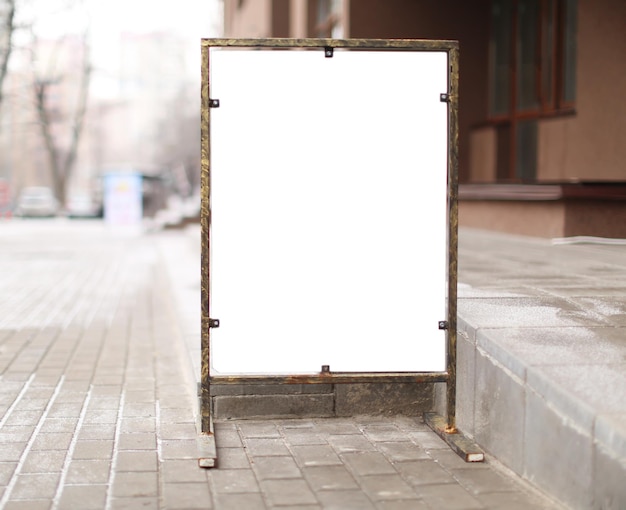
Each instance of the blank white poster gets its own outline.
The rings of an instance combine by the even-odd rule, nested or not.
[[[449,89],[447,52],[385,51],[344,51],[336,49],[332,58],[325,58],[323,51],[234,50],[210,48],[210,97],[220,101],[219,108],[211,108],[210,127],[211,224],[210,229],[210,316],[220,319],[220,329],[211,329],[211,374],[317,374],[325,364],[334,372],[360,372],[445,371],[445,333],[438,329],[438,321],[446,320],[447,236],[447,105],[439,97]]]

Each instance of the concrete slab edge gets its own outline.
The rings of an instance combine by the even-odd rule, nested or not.
[[[608,414],[600,412],[542,372],[539,366],[535,366],[512,352],[498,342],[498,328],[482,328],[473,324],[471,319],[459,317],[458,322],[459,341],[466,343],[476,353],[492,361],[503,373],[520,383],[529,397],[533,393],[542,403],[545,412],[550,413],[581,438],[586,437],[592,450],[588,454],[590,464],[579,468],[587,471],[589,476],[587,492],[595,492],[595,499],[609,498],[614,502],[605,508],[624,508],[620,506],[612,506],[616,501],[623,502],[626,494],[619,479],[626,471],[626,413],[614,413]],[[524,457],[523,465],[516,469],[512,466],[508,466],[524,478],[533,483],[534,475],[527,464],[529,456],[541,454],[537,451],[533,452],[527,451],[527,437],[520,453]],[[552,487],[542,486],[542,490],[562,501],[568,501],[568,493],[558,489],[553,491]],[[506,461],[493,452],[495,446],[486,442],[480,446],[495,454],[496,459]],[[474,399],[476,405],[476,399],[481,398],[473,387],[465,397]],[[468,431],[471,438],[476,432],[473,424]],[[457,422],[462,421],[463,417],[457,416]],[[467,423],[474,424],[471,418]],[[561,485],[567,484],[561,479]]]

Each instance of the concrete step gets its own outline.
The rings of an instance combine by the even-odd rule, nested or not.
[[[463,230],[460,237],[459,269],[457,399],[457,424],[461,430],[516,473],[573,508],[626,509],[626,327],[626,250],[625,246],[553,245],[549,241]]]

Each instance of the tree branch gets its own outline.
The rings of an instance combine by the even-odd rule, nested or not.
[[[8,10],[5,21],[2,25],[2,30],[0,33],[4,32],[6,40],[6,47],[0,55],[0,106],[2,105],[3,95],[3,86],[8,70],[8,65],[12,50],[12,38],[15,26],[14,27],[15,13],[15,0],[5,0],[8,7]]]

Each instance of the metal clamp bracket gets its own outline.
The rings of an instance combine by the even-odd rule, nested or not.
[[[209,99],[209,107],[212,108],[219,108],[220,104],[220,103],[219,99]]]
[[[209,328],[219,328],[220,324],[220,320],[218,319],[214,319],[210,318],[209,321]]]
[[[438,329],[441,330],[447,330],[448,328],[448,322],[446,321],[439,321],[438,324]]]
[[[324,49],[325,57],[328,58],[332,58],[334,53],[334,51],[332,47],[325,47]]]
[[[450,101],[450,95],[447,93],[441,93],[440,96],[440,101],[443,102],[449,103]]]

